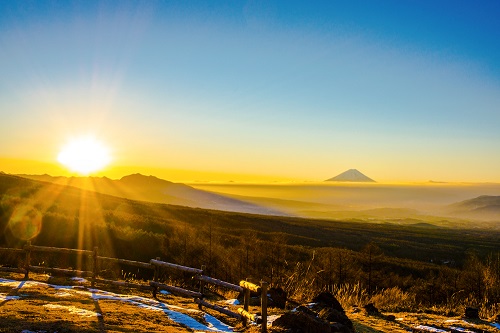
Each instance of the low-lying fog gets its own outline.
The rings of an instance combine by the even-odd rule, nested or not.
[[[441,215],[439,216],[450,215],[450,205],[484,195],[495,196],[500,196],[500,184],[490,183],[439,183],[430,182],[414,184],[351,183],[323,183],[279,184],[195,183],[189,185],[199,189],[218,193],[267,206],[284,210],[290,213],[313,217],[332,217],[328,213],[338,216],[340,212],[356,211],[371,212],[367,215],[391,217],[402,216],[409,217],[408,214]]]

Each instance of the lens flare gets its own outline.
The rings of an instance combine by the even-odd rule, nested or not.
[[[15,208],[11,217],[8,223],[8,227],[12,233],[17,239],[26,241],[32,239],[37,236],[40,232],[42,227],[42,215],[40,211],[33,207],[29,205],[21,204]]]

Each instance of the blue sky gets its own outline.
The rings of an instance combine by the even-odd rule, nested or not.
[[[112,148],[116,167],[149,168],[165,179],[180,180],[217,174],[218,180],[261,179],[321,180],[355,167],[376,180],[399,181],[439,180],[452,181],[500,181],[500,157],[498,153],[500,113],[500,3],[496,1],[327,1],[310,3],[305,1],[226,1],[209,2],[129,1],[81,2],[5,1],[0,4],[0,101],[1,131],[0,158],[52,162],[68,137],[92,133]]]

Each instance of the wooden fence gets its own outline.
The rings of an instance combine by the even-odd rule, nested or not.
[[[242,281],[237,285],[204,275],[205,266],[200,269],[184,266],[162,261],[158,258],[152,259],[148,263],[116,258],[99,256],[97,246],[92,250],[86,250],[40,246],[33,245],[28,241],[23,249],[11,248],[0,248],[0,253],[5,252],[24,257],[24,263],[17,268],[0,266],[0,271],[15,272],[23,273],[25,279],[29,279],[29,272],[46,272],[58,275],[74,276],[91,278],[91,286],[95,287],[96,283],[100,283],[152,291],[152,295],[156,299],[158,291],[164,290],[174,294],[194,299],[200,309],[205,307],[242,321],[246,326],[250,320],[261,325],[261,332],[267,332],[267,282],[261,281],[260,285],[255,284],[248,281]],[[31,265],[31,252],[44,252],[85,256],[92,259],[92,271],[37,266]],[[153,280],[148,285],[102,278],[99,277],[99,262],[109,262],[122,265],[126,265],[146,269],[151,269],[153,273]],[[207,283],[244,294],[244,301],[243,308],[238,308],[236,312],[209,302],[205,298],[205,287]],[[184,288],[169,285],[158,282],[161,271],[166,269],[180,271],[192,276],[194,280],[199,281],[200,286],[198,291],[189,290]],[[260,293],[261,305],[261,316],[249,312],[249,308],[251,292]]]

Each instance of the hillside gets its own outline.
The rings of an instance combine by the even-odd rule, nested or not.
[[[125,176],[118,180],[113,180],[106,177],[54,177],[47,175],[19,175],[21,177],[53,183],[61,185],[67,185],[101,193],[129,199],[201,208],[259,214],[278,215],[284,215],[286,214],[276,209],[268,208],[248,202],[201,190],[196,189],[190,186],[180,183],[175,183],[152,176],[146,176],[139,174],[134,174]]]
[[[109,236],[116,239],[116,244],[126,244],[127,235],[134,231],[147,238],[168,233],[178,233],[182,236],[185,227],[193,228],[199,232],[209,233],[208,226],[216,233],[224,234],[226,239],[237,239],[237,235],[252,234],[259,239],[270,240],[276,237],[285,238],[289,245],[321,247],[343,247],[359,251],[366,243],[377,242],[388,255],[425,261],[436,260],[461,260],[467,250],[481,244],[480,250],[486,253],[500,248],[500,231],[491,230],[471,229],[464,234],[463,229],[441,228],[420,228],[417,219],[403,225],[359,221],[355,222],[259,215],[217,211],[133,201],[93,192],[84,191],[73,187],[40,182],[7,175],[0,175],[0,195],[2,195],[2,228],[7,225],[9,213],[14,211],[17,203],[32,206],[31,213],[42,219],[43,227],[31,229],[32,233],[37,233],[39,241],[48,240],[61,244],[72,240],[82,225],[77,222],[89,220],[89,234],[98,233],[101,228]],[[9,242],[19,231],[11,226],[10,231],[0,237],[2,243]],[[54,238],[54,232],[61,229],[61,222],[67,236]]]
[[[500,196],[493,196],[483,195],[478,197],[471,199],[459,202],[448,206],[449,213],[458,216],[464,216],[470,218],[500,221]]]
[[[377,222],[335,221],[239,213],[135,201],[71,187],[0,174],[0,227],[4,231],[0,236],[0,247],[22,247],[28,239],[35,245],[83,249],[91,250],[98,246],[100,255],[147,262],[151,259],[158,257],[169,262],[194,267],[205,265],[209,276],[234,283],[250,277],[283,287],[292,298],[303,300],[322,290],[356,285],[366,292],[393,290],[404,295],[403,307],[413,308],[418,306],[460,309],[471,300],[483,300],[486,294],[495,300],[494,295],[500,295],[500,281],[484,280],[477,272],[496,272],[500,265],[486,258],[496,258],[500,244],[500,230],[492,228],[446,228],[413,221],[403,224]],[[41,253],[32,257],[33,262],[77,268],[86,264],[66,256],[51,257]],[[113,274],[123,275],[132,274],[139,279],[151,279],[151,272],[116,266]],[[15,258],[2,256],[3,265],[17,265]],[[489,304],[484,311],[489,317],[492,311]],[[450,300],[449,295],[456,294],[456,298]],[[483,275],[493,279],[496,275]]]

